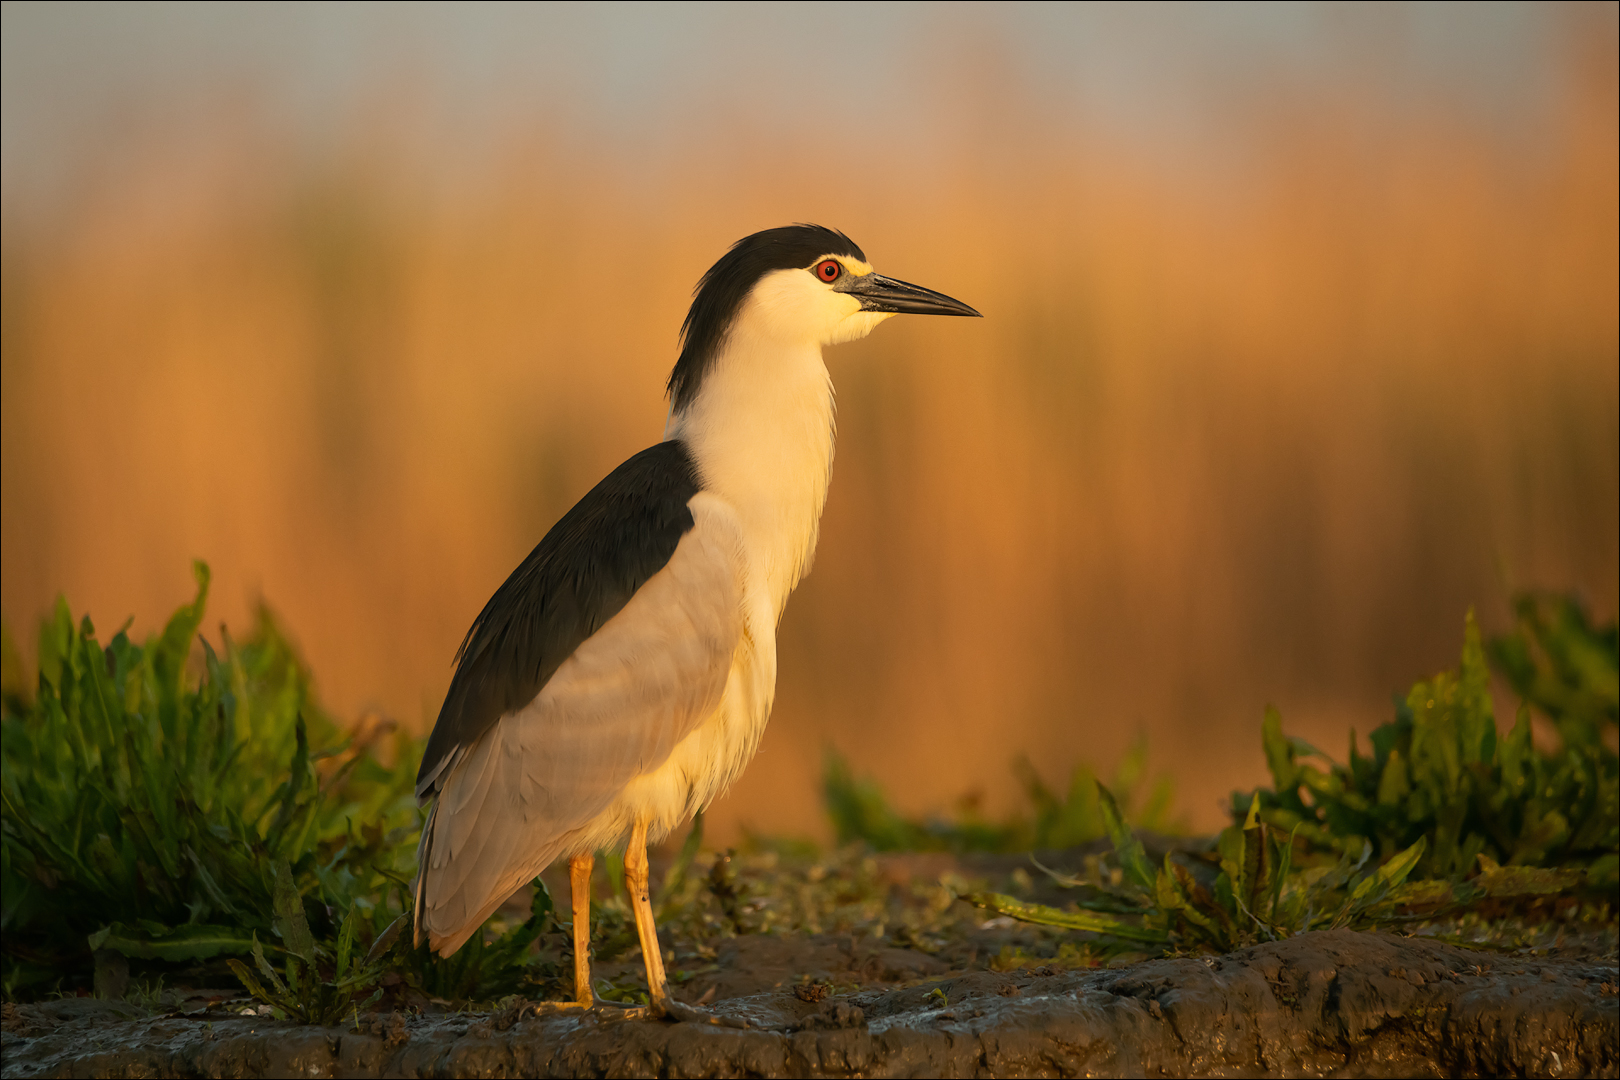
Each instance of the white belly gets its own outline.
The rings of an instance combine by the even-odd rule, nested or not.
[[[750,597],[743,635],[734,654],[722,700],[713,713],[679,742],[661,765],[630,780],[603,812],[581,830],[568,855],[621,847],[636,818],[647,820],[649,842],[657,843],[724,792],[739,775],[757,750],[773,704],[776,667],[774,614],[763,590],[750,590],[762,594]]]

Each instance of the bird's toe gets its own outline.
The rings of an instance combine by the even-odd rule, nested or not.
[[[667,997],[653,1006],[664,1018],[679,1022],[698,1023],[731,1028],[748,1028],[752,1026],[744,1019],[717,1013],[706,1008],[685,1004]]]

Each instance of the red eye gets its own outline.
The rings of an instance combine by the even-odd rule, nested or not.
[[[823,282],[830,283],[838,279],[843,271],[841,264],[833,259],[827,259],[818,264],[813,271]]]

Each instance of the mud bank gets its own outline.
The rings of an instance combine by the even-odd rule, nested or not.
[[[517,1005],[495,1014],[380,1015],[343,1028],[312,1028],[240,1016],[131,1018],[128,1007],[77,998],[7,1009],[3,1073],[5,1077],[150,1076],[929,1076],[1218,1075],[1455,1076],[1488,1075],[1617,1076],[1620,1012],[1615,958],[1529,958],[1466,950],[1415,938],[1337,931],[1302,936],[1216,958],[1152,960],[1117,969],[1058,972],[1046,969],[948,974],[903,986],[824,995],[804,983],[716,1001],[715,1010],[754,1025],[748,1030],[574,1015],[535,1016]],[[749,964],[745,949],[732,952],[722,967]],[[815,966],[839,966],[836,949]]]

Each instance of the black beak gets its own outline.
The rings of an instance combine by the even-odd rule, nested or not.
[[[925,288],[872,273],[862,276],[849,276],[835,288],[849,293],[859,299],[863,310],[880,312],[982,317],[981,313],[966,304],[940,293]]]

